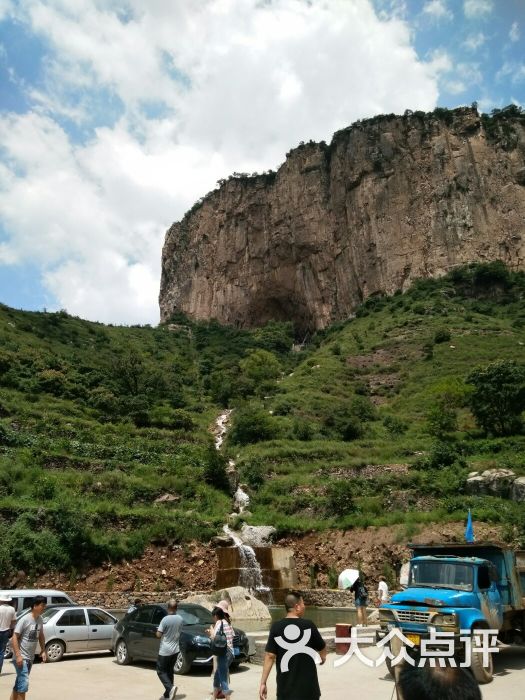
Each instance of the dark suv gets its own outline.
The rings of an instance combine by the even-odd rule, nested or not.
[[[124,665],[136,660],[156,660],[161,640],[156,637],[156,631],[163,617],[167,616],[167,606],[163,604],[141,605],[118,622],[113,631],[112,648],[116,656],[117,663]],[[180,636],[180,650],[175,665],[175,673],[180,674],[187,673],[193,664],[200,665],[212,665],[210,639],[206,634],[206,629],[213,625],[211,613],[204,607],[196,604],[180,603],[176,611],[182,617],[184,622]],[[234,666],[249,660],[249,639],[242,630],[234,628]]]

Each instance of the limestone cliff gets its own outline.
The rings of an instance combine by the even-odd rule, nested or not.
[[[161,319],[165,322],[178,310],[198,319],[216,319],[223,323],[244,326],[260,325],[270,319],[293,320],[299,329],[318,328],[351,315],[360,301],[372,294],[405,289],[415,278],[440,275],[453,267],[467,262],[500,259],[513,268],[525,267],[525,116],[516,111],[500,122],[480,118],[475,109],[463,108],[452,111],[384,116],[362,122],[336,133],[330,145],[310,142],[291,151],[278,172],[265,175],[232,177],[211,193],[168,230],[163,251],[160,299]]]

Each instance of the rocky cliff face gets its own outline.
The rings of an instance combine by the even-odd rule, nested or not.
[[[515,114],[502,122],[482,121],[476,110],[464,108],[448,112],[407,114],[403,117],[387,116],[361,122],[335,134],[331,144],[308,143],[290,152],[276,174],[230,178],[168,230],[163,251],[160,299],[161,319],[165,322],[178,310],[198,319],[215,319],[227,324],[252,327],[273,319],[294,321],[299,329],[317,329],[352,314],[358,304],[371,294],[406,289],[415,278],[441,275],[453,267],[468,262],[500,259],[514,269],[525,267],[525,126],[523,115]]]

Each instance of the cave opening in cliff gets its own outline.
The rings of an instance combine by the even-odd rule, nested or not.
[[[294,337],[297,342],[302,342],[306,335],[316,330],[315,322],[306,304],[302,300],[289,296],[269,296],[259,295],[258,298],[251,301],[248,317],[248,325],[253,326],[261,326],[271,321],[288,322],[292,322],[294,330]]]

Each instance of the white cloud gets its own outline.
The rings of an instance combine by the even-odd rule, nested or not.
[[[429,62],[428,61],[429,70],[437,77],[445,73],[449,73],[453,68],[453,62],[447,51],[443,49],[437,49],[431,52]]]
[[[483,45],[486,41],[486,37],[483,32],[477,32],[479,33],[469,35],[465,41],[463,42],[463,46],[467,49],[471,51],[475,51]]]
[[[445,89],[450,93],[455,95],[460,94],[465,91],[467,87],[463,81],[459,80],[451,80],[453,81],[448,81],[444,83]]]
[[[464,0],[464,14],[469,19],[483,18],[492,13],[494,7],[493,0]]]
[[[513,22],[513,23],[509,32],[509,38],[512,42],[516,42],[518,41],[520,37],[520,33],[519,26],[517,21]]]
[[[448,7],[445,0],[427,0],[423,8],[423,13],[428,15],[437,20],[445,19],[448,20],[453,20],[453,14]]]
[[[470,85],[476,84],[480,85],[483,81],[483,76],[480,67],[479,63],[462,63],[457,63],[456,69],[457,75],[466,83]]]
[[[13,3],[9,0],[0,0],[0,21],[13,12]]]
[[[511,76],[511,80],[512,84],[519,84],[525,80],[525,63],[520,63],[513,61],[506,61],[496,75],[496,80],[502,80],[503,78]]]
[[[450,58],[443,53],[426,63],[418,60],[407,23],[395,18],[379,20],[368,0],[326,0],[321,3],[286,0],[261,3],[257,0],[208,0],[198,3],[130,0],[125,4],[116,0],[23,0],[17,17],[49,44],[43,84],[25,91],[33,106],[31,113],[0,116],[0,148],[4,154],[0,173],[0,206],[10,238],[0,250],[0,260],[37,262],[44,272],[44,282],[69,312],[103,321],[156,322],[161,247],[166,228],[221,179],[234,171],[250,172],[278,167],[288,149],[304,139],[329,140],[333,132],[359,118],[408,109],[433,110],[438,96],[437,75],[452,68]],[[63,125],[73,123],[75,128],[104,123],[81,141]]]

